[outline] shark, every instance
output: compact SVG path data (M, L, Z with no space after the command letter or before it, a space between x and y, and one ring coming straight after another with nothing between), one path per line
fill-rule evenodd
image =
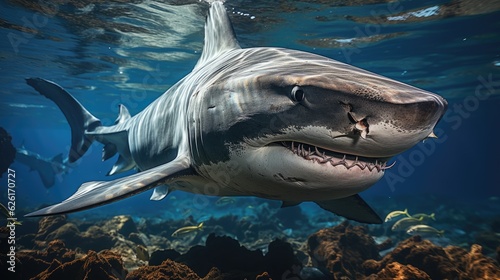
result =
M24 145L19 148L16 148L15 160L29 167L33 172L33 170L37 171L40 177L45 188L51 188L55 184L55 180L56 176L60 176L69 172L70 167L67 162L67 159L63 158L63 154L61 153L51 158L46 158L37 153L27 150Z
M28 78L26 82L42 95L53 101L65 115L71 128L71 140L70 163L78 160L95 140L103 144L102 159L106 160L118 154L117 161L107 175L112 175L135 168L138 173L107 181L92 181L82 184L74 194L60 203L43 208L26 216L32 217L68 213L87 209L119 200L152 189L151 200L161 200L174 190L213 196L252 196L281 201L283 207L296 205L306 201L314 202L326 210L349 219L365 223L382 223L380 217L358 194L376 183L393 164L387 164L391 158L429 137L435 136L432 131L447 109L447 101L438 95L317 54L278 47L262 47L240 48L223 2L212 1L205 24L205 39L202 53L193 70L133 117L124 105L119 105L119 114L114 124L105 126L68 92L56 83L40 78Z

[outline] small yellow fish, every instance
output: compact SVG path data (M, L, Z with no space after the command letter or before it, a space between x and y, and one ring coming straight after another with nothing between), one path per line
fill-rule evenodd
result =
M136 255L139 260L148 261L149 261L149 256L150 258L147 248L142 245L137 245L136 250Z
M416 225L409 227L406 231L407 234L414 235L432 235L443 236L444 232L444 230L438 230L430 226L426 225Z
M220 197L215 203L216 205L220 207L235 203L237 201L234 198L230 197Z
M435 213L431 213L430 215L423 213L419 213L417 214L411 215L411 217L418 219L421 217L423 217L423 220L436 220L435 217Z
M418 218L420 219L416 219L412 217L407 217L399 220L391 227L392 231L400 231L405 230L411 226L414 225L422 223L423 217Z
M406 215L407 217L411 217L408 212L408 209L403 210L405 211L398 211L400 210L390 212L387 216L386 215L385 222L386 222L390 221L396 217L403 215Z
M203 228L203 223L202 221L199 225L195 226L188 226L180 228L173 232L171 236L173 237L177 237L180 235L181 235L197 231L198 230L202 230Z

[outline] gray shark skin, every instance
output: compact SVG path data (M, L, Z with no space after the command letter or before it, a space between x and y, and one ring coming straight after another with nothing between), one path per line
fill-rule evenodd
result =
M440 96L328 58L305 52L281 48L241 48L238 44L223 4L216 0L211 5L205 27L205 43L201 57L193 70L137 115L131 117L124 106L120 106L120 114L113 126L104 126L66 91L55 83L38 78L27 78L27 83L57 104L68 120L72 130L72 148L69 157L70 162L77 160L95 139L104 144L103 161L119 153L117 162L108 175L112 175L133 168L139 169L138 173L110 181L89 182L82 185L76 193L61 203L34 212L26 216L39 216L73 212L109 203L154 188L151 200L159 200L175 189L200 194L223 196L254 196L283 201L283 206L295 205L305 201L313 201L325 209L347 218L366 223L381 223L382 219L357 195L378 181L383 175L389 159L431 136L433 129L446 110L447 102Z
M66 159L63 159L63 155L59 154L51 158L45 158L38 154L34 152L26 150L24 146L16 149L15 160L18 162L28 166L32 170L37 171L40 177L45 188L50 188L55 184L55 180L56 176L62 175L68 172L70 167L67 164Z

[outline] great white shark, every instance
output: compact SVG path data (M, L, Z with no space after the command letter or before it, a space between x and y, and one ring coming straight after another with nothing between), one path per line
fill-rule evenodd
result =
M118 158L109 175L136 168L138 173L110 181L94 181L85 183L71 196L62 202L31 213L26 216L40 216L73 212L116 201L154 188L151 200L161 200L171 191L179 190L200 194L223 196L254 196L283 201L283 206L295 205L305 201L313 201L325 209L347 218L366 223L382 223L381 218L357 195L378 181L390 166L387 160L433 135L433 129L447 108L447 102L438 95L319 55L290 49L269 47L240 48L222 1L215 1L211 4L205 26L205 41L202 54L193 70L137 115L131 116L124 106L120 104L120 113L114 125L105 126L66 91L55 83L38 78L27 78L28 84L58 105L70 124L72 137L69 161L74 162L82 156L94 140L104 143L103 161L118 153Z

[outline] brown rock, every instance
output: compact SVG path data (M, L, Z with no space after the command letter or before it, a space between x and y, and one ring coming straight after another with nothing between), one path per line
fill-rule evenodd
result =
M460 272L456 264L449 257L443 248L435 245L431 242L427 240L422 240L420 236L414 236L400 243L392 252L387 255L380 261L369 261L364 264L365 271L369 273L374 273L380 271L389 264L395 262L405 265L411 265L425 272L433 279L458 279Z
M131 272L127 275L126 280L186 280L200 280L201 278L187 266L173 261L168 259L158 266L143 266L136 270Z
M128 239L129 240L133 242L138 245L148 246L147 245L145 241L144 243L145 239L144 234L135 232L131 232L133 233L129 234Z
M257 275L255 279L258 280L272 280L272 279L268 273L266 272L263 273L259 275Z
M252 277L266 270L265 261L261 250L249 250L245 247L240 245L238 241L226 236L217 236L211 234L207 237L205 246L194 246L185 254L175 260L186 264L199 275L206 275L212 267L216 267L220 269L222 273L230 273L236 271L246 274L246 275L238 278Z
M431 280L430 276L424 272L415 267L411 265L403 265L397 262L390 263L378 273L368 276L365 280L391 279L398 280Z
M389 238L385 240L381 243L377 245L377 248L379 252L382 251L389 249L393 246L393 243L391 239Z
M356 279L362 277L363 269L362 264L365 260L372 259L379 259L378 248L372 237L367 232L367 228L360 226L352 226L346 221L335 227L323 229L315 233L309 237L307 242L308 246L308 252L311 258L313 266L329 271L337 279L343 277L347 277L351 279Z
M205 280L224 280L224 276L223 278L221 271L218 268L214 267L209 271L209 273L202 279Z
M134 232L138 232L136 225L131 216L125 215L118 215L120 216L116 216L109 220L105 222L105 223L102 227L103 231L109 233L114 231L115 232L122 234L124 236L128 236L132 233Z
M411 266L425 273L432 279L455 279L459 280L480 279L500 279L500 269L494 260L483 255L481 246L476 244L472 245L470 252L455 246L449 246L443 249L427 240L422 240L420 236L413 236L399 244L391 253L384 257L381 261L369 260L364 263L365 272L372 273L378 273L375 275L384 275L392 270L395 272L397 267L388 268L396 262L404 266ZM401 268L403 273L407 268Z
M466 271L469 276L473 279L482 279L486 280L491 279L500 279L500 266L496 265L493 259L487 257L482 254L482 246L475 244L473 244L469 253L465 257L465 261Z
M112 248L115 244L115 241L113 237L110 232L106 232L103 228L96 226L91 226L84 232L80 233L80 238L76 240L77 244L74 245L83 249L84 251L89 250L96 250L98 251Z
M456 266L461 272L461 277L458 279L500 279L500 268L496 262L492 259L483 255L482 253L482 249L480 245L474 244L469 252L462 248L454 246L449 246L444 249L448 255L450 259Z
M56 216L52 219L47 219L53 217L45 217L41 219L39 223L40 227L35 239L36 247L42 248L46 246L47 242L60 239L63 240L67 247L73 249L80 248L84 251L93 250L98 251L112 248L115 243L114 235L117 235L117 231L107 230L104 227L92 226L82 233L74 223L67 222L65 216ZM120 228L125 228L123 225L129 222L124 222Z
M47 235L54 231L63 225L66 224L66 216L64 215L56 215L54 216L50 216L41 218L39 222L39 227L38 232L36 235L36 240L46 240Z
M174 260L181 256L181 254L173 249L162 249L155 251L152 253L148 264L151 266L158 265L159 265L165 260L169 259Z
M73 240L78 239L80 233L76 225L72 223L67 223L65 224L46 235L46 241L60 239L65 241L69 241Z
M93 251L89 251L85 257L70 262L62 263L62 264L55 259L46 270L31 279L35 280L66 279L124 279L128 272L123 268L123 264L120 256L108 251L101 251L99 254Z
M54 261L60 262L66 262L74 260L76 253L66 248L64 243L60 240L56 240L49 243L47 248L41 251L33 250L23 250L18 252L17 256L19 260L20 267L20 271L22 271L23 279L29 279L35 276L48 268Z

